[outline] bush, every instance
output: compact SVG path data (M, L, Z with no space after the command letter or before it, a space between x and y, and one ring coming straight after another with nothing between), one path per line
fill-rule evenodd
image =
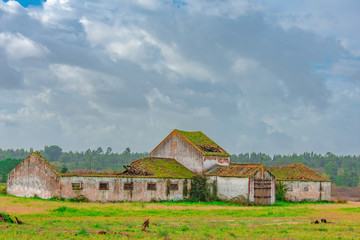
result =
M4 187L0 187L0 195L6 195L7 194L7 190L6 186Z
M287 187L287 186L284 182L280 181L279 181L277 182L276 183L276 200L285 201L286 201Z
M192 178L191 183L191 188L189 194L189 201L193 201L194 202L198 201L205 202L215 201L218 200L217 196L216 187L216 183L211 184L207 183L207 181L206 177L202 176L196 176ZM211 186L212 187L212 191L210 191Z
M73 198L70 198L69 201L74 202L90 202L88 198L87 198L83 195L79 195Z

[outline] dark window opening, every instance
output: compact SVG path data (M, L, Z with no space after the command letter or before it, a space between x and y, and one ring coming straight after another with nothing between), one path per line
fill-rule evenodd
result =
M303 189L304 192L308 192L309 191L309 187L307 186L306 185Z
M124 183L124 190L133 190L133 183L132 182L130 183Z
M156 190L156 184L154 183L148 183L147 186L147 190Z
M82 190L83 188L82 183L72 183L72 190Z
M175 191L179 190L178 189L178 184L170 184L170 190Z
M323 186L320 186L320 190L319 188L320 192L324 192L324 190Z
M222 152L220 148L218 146L206 145L201 145L199 146L203 151L208 152L217 152L221 153Z
M109 190L109 183L99 183L99 190Z

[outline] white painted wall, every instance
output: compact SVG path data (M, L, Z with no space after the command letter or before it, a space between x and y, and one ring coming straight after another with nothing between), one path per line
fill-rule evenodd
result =
M233 198L241 197L241 196L247 199L248 197L248 187L249 179L247 178L226 177L217 177L217 190L219 198L223 200L229 200Z

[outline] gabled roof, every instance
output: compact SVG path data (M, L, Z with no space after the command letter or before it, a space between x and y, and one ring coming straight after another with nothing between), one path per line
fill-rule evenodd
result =
M169 178L191 178L195 176L195 174L175 160L170 158L146 157L148 158L144 158L136 160L130 164L130 167L135 169L141 172L145 172L150 175L146 177Z
M247 178L253 176L261 167L262 169L262 165L256 164L239 164L231 163L230 166L216 166L211 169L207 172L204 174L210 176L228 177L232 177Z
M170 136L177 133L178 134L186 141L205 156L215 156L226 157L230 157L230 154L229 154L222 148L207 136L203 133L200 131L191 132L174 129L163 141L169 137ZM153 150L153 151L159 147L160 146L162 142Z
M275 176L276 180L281 181L304 181L329 182L331 181L323 177L308 167L301 163L294 163L287 166L271 167L267 167L268 170Z
M19 163L14 169L15 169L20 166L23 162L31 157L37 158L37 159L41 161L55 173L56 175L61 176L62 174L53 166L43 158L40 154L40 152L35 151L37 152L32 152L29 156ZM12 171L8 173L9 175Z

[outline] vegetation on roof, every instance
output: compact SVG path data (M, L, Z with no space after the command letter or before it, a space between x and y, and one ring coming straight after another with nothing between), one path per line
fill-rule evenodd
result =
M287 166L271 167L265 167L275 176L276 180L285 181L314 181L319 182L319 181L323 182L324 181L328 182L329 180L323 177L314 171L303 164L301 163L294 163Z
M242 164L232 164L229 166L219 166L215 168L211 171L206 174L207 175L211 176L230 177L235 177L246 178L251 176L256 173L256 172L261 166L257 164L248 165Z
M195 176L195 174L175 160L176 159L151 157L139 159L130 164L130 167L137 169L137 170L149 173L152 177L165 178L191 178Z
M191 132L176 130L179 133L200 150L204 155L211 156L220 156L229 157L230 155L216 143L203 133L201 131Z

